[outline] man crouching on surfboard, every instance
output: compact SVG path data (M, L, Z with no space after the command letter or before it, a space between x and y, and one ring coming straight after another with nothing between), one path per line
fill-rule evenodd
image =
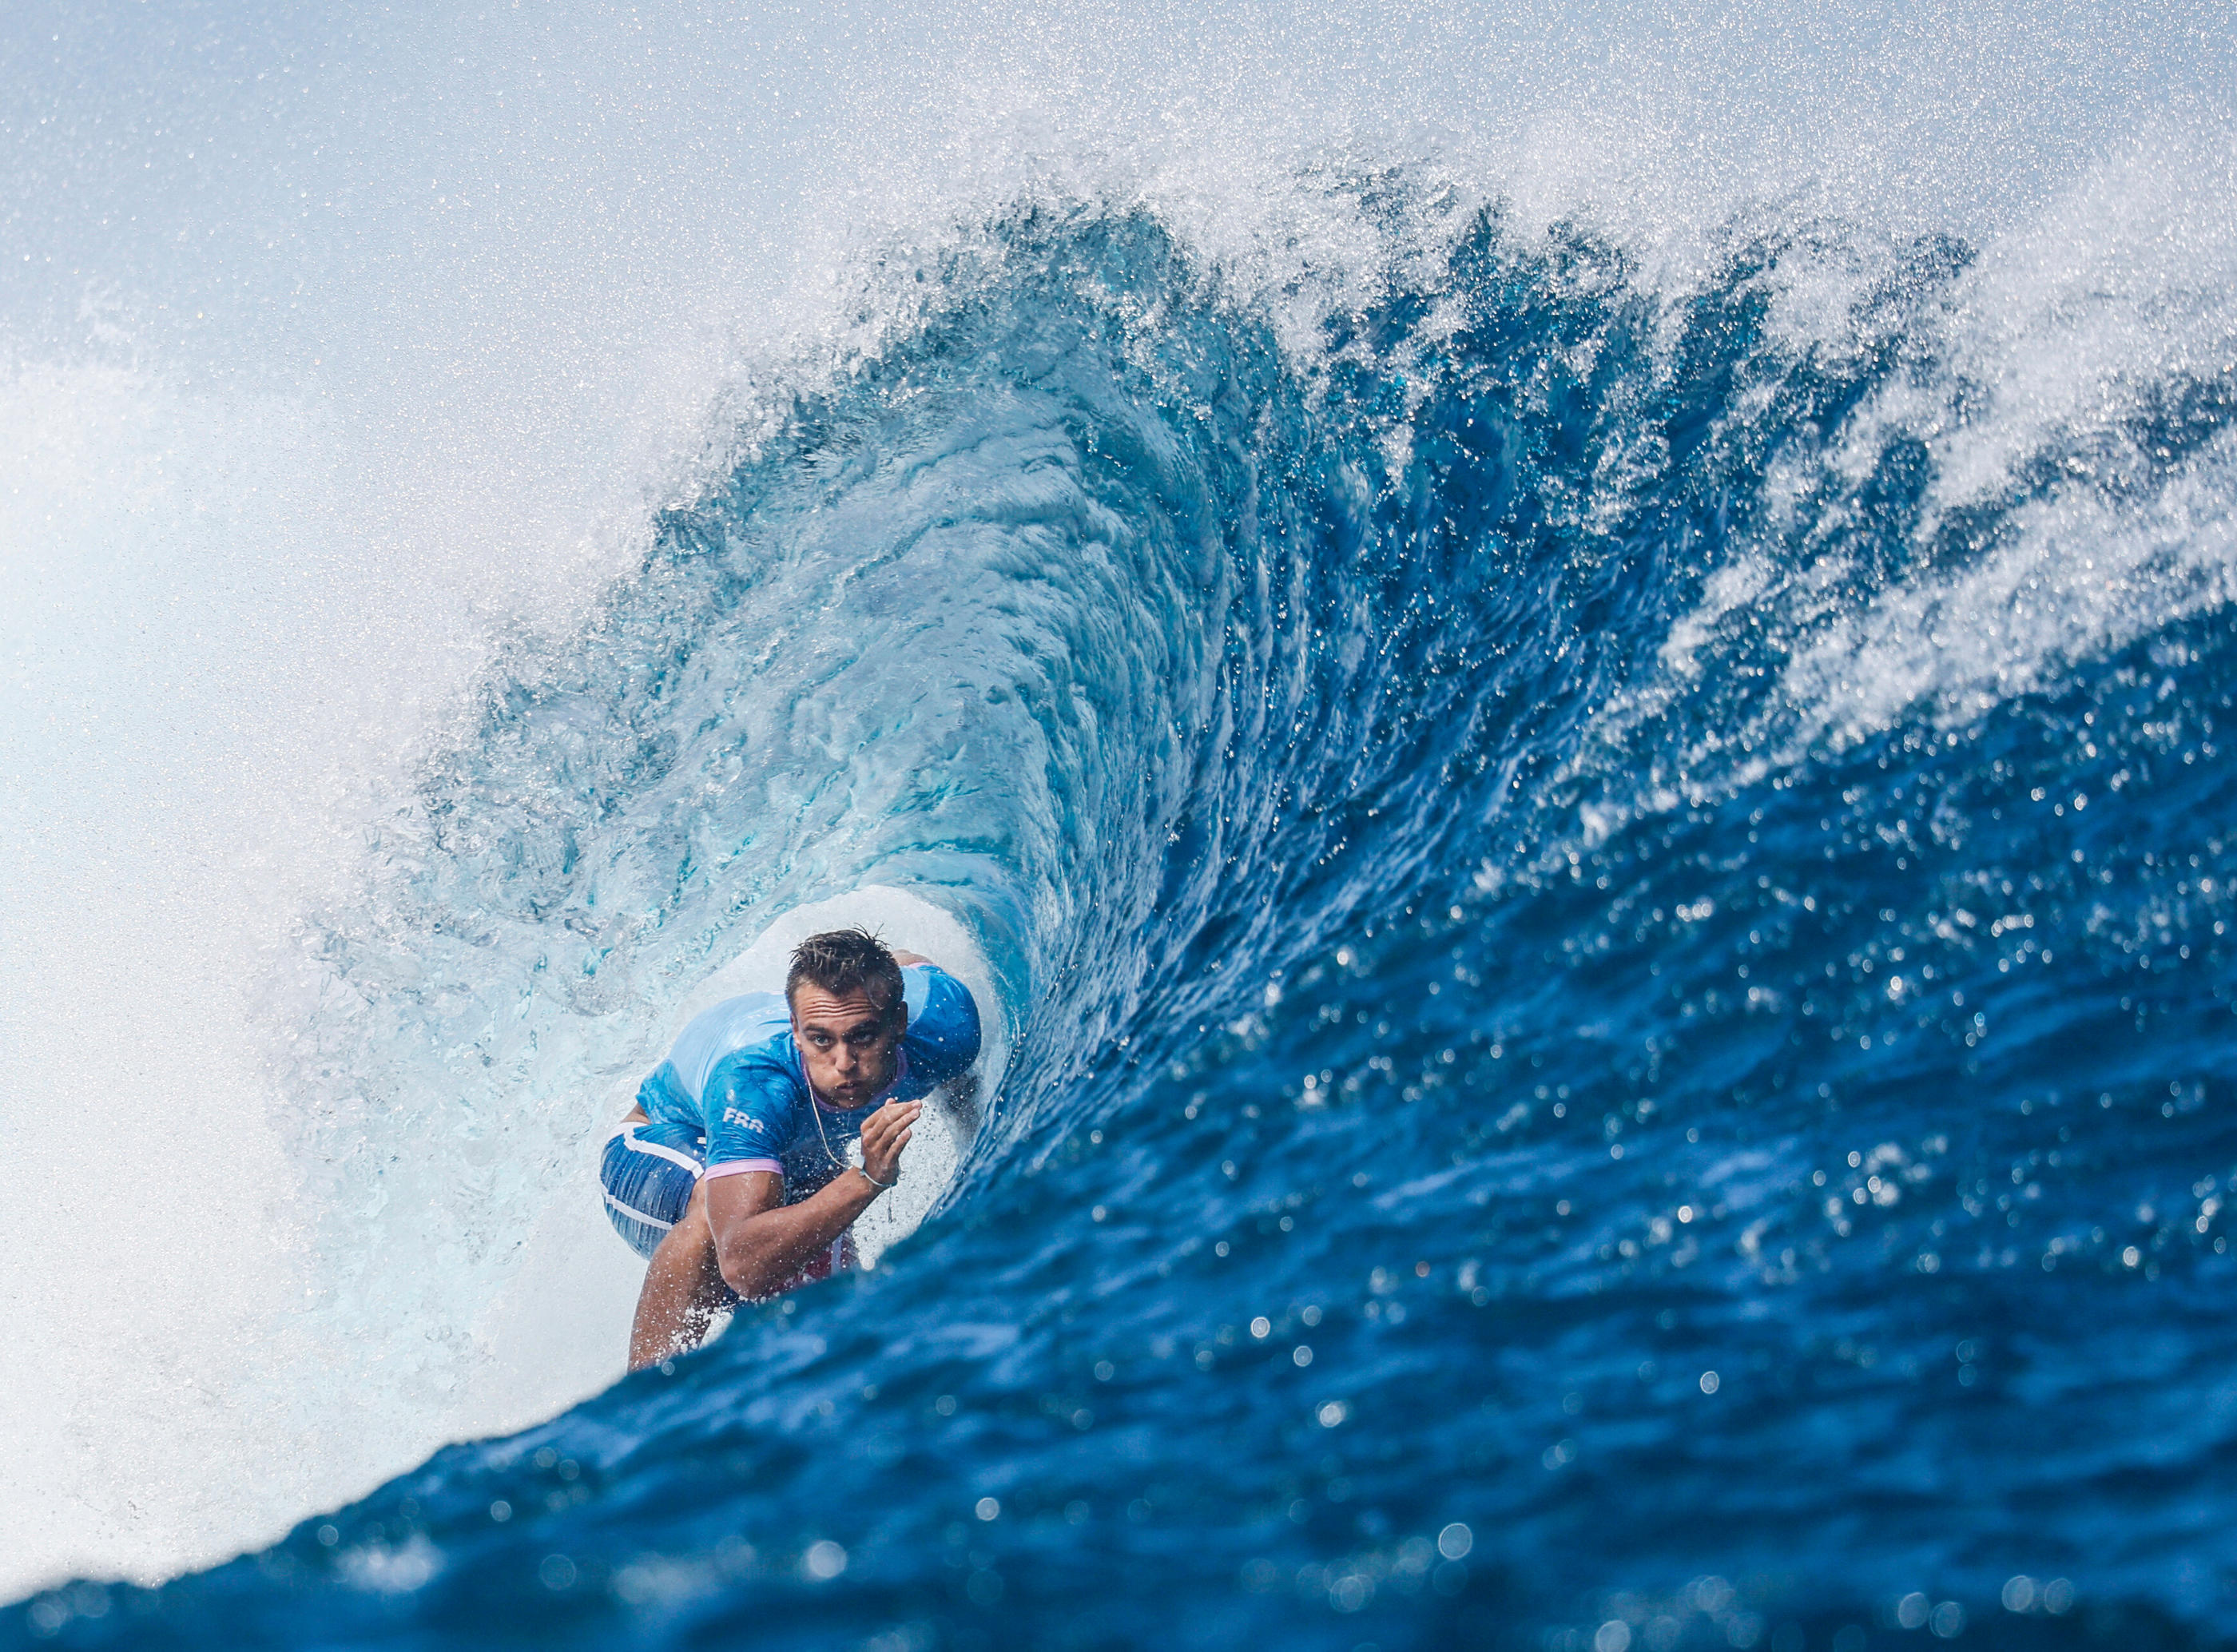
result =
M898 1179L900 1159L929 1090L967 1070L980 1052L978 1007L960 982L916 954L893 952L868 932L853 928L810 936L793 951L784 996L762 991L729 999L694 1018L639 1089L637 1102L606 1145L600 1169L607 1212L617 1230L650 1263L631 1330L628 1365L634 1371L697 1345L714 1314L740 1299L766 1298L848 1264L850 1224ZM859 1135L862 1164L849 1165L844 1145Z

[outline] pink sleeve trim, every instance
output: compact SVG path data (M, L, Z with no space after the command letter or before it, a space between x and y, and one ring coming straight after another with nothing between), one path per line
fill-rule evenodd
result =
M708 1167L702 1174L702 1179L706 1180L749 1172L761 1172L782 1175L782 1168L779 1161L765 1156L736 1161Z

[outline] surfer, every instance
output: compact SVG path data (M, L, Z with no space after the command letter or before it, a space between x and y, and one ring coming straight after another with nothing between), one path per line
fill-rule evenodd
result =
M600 1166L605 1208L618 1233L650 1261L631 1330L628 1365L637 1370L697 1345L715 1314L742 1299L763 1299L848 1265L850 1224L898 1179L900 1162L928 1091L967 1070L980 1052L979 1012L967 988L920 955L893 951L863 929L812 935L793 951L783 995L759 991L729 999L694 1018L638 1090L637 1102L607 1142ZM857 1138L861 1163L850 1165L843 1149Z

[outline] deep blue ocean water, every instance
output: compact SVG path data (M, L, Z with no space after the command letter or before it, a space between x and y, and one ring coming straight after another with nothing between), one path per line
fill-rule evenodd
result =
M1351 180L1364 212L1437 225L1304 350L1144 210L1022 208L893 284L912 298L875 357L789 399L571 639L519 638L491 672L477 724L436 760L377 849L378 901L313 923L305 941L353 1002L318 1037L352 1082L456 1048L499 1095L560 1027L647 1027L741 941L738 914L874 882L914 885L970 925L1002 979L1016 1052L978 1150L946 1209L877 1269L744 1312L722 1340L512 1438L460 1445L261 1552L154 1589L71 1585L7 1609L0 1639L56 1645L1539 1649L1545 1650L2219 1645L2237 1626L2237 1262L2227 1254L2237 859L2237 628L2211 591L2003 668L1860 694L1895 625L1930 659L2025 632L2048 588L2191 589L2168 500L2228 501L2237 367L2193 361L2097 412L2043 422L1999 482L1951 508L1937 457L1990 400L1950 340L1977 253L1957 240L1734 228L1699 281L1660 286L1620 244L1430 197L1401 174ZM1832 272L1840 299L1798 327L1781 297ZM2141 533L2166 546L2115 566L2106 547Z

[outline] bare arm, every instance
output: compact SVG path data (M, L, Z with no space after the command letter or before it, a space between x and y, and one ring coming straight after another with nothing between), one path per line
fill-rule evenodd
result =
M773 1172L745 1172L703 1182L720 1274L731 1290L749 1300L771 1296L791 1283L810 1260L840 1236L897 1176L900 1157L923 1104L913 1102L887 1103L863 1123L863 1169L848 1168L808 1198L789 1206L782 1204L782 1178Z

